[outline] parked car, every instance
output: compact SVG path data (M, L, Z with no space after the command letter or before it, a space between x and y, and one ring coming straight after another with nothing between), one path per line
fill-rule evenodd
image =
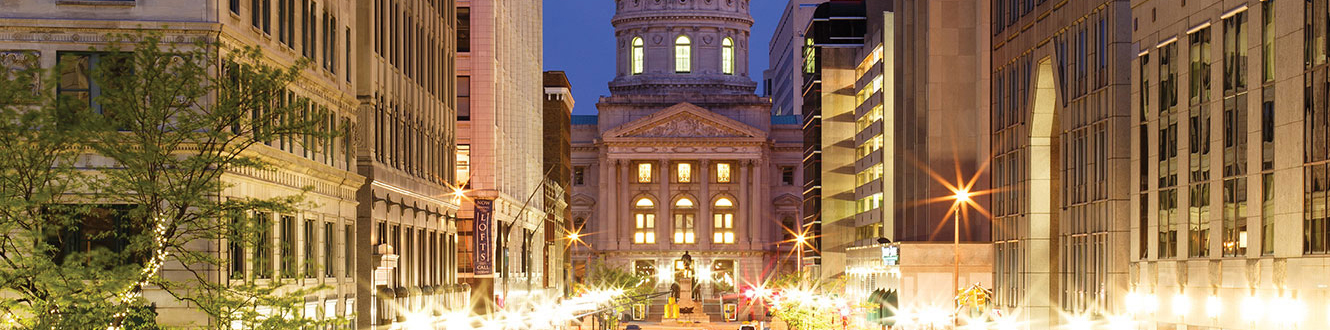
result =
M632 324L625 326L625 330L641 330L641 329L638 325Z
M759 330L753 325L741 325L739 328L739 330Z

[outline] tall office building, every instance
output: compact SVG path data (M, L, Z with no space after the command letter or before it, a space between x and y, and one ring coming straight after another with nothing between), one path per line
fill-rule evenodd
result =
M753 23L747 1L624 1L616 1L616 78L608 84L612 95L600 98L595 118L573 118L573 223L586 223L588 248L579 249L574 259L600 258L610 265L657 277L658 291L666 291L683 270L681 258L688 251L698 273L704 312L719 321L723 303L736 303L733 293L747 283L758 283L794 266L791 259L784 259L792 244L780 242L790 237L783 228L796 227L800 216L800 133L797 116L771 116L770 100L753 94L756 84L748 77L749 31ZM657 320L663 313L663 296L647 315ZM743 319L764 317L754 311L738 310Z
M820 64L822 164L822 251L824 276L843 276L847 281L846 295L857 302L895 291L899 309L926 313L928 309L951 304L956 288L991 284L992 247L989 240L988 195L979 194L969 198L958 211L952 197L962 190L979 192L987 190L988 171L984 164L989 154L987 121L988 41L980 37L989 31L984 21L987 6L979 1L833 1L816 10L812 27L806 32L815 40L842 40L848 32L863 35L859 47L817 54L816 63ZM861 31L836 27L848 17L865 17ZM850 15L834 12L837 7L858 7L862 14ZM843 265L835 265L834 258L842 258Z
M803 76L801 66L805 44L804 30L807 26L817 5L828 0L789 0L768 45L769 68L763 72L763 95L772 98L772 115L801 115L803 100L802 96Z
M1132 145L1130 181L1132 220L1130 224L1130 264L1119 312L1136 314L1146 328L1168 329L1181 328L1312 329L1330 327L1330 301L1327 297L1326 254L1330 252L1330 230L1326 218L1328 104L1326 22L1330 22L1330 7L1325 0L1299 1L1135 1L1131 8L1134 19L1130 98L1114 97L1131 102Z
M458 284L456 262L458 196L454 195L455 88L452 76L456 32L452 1L416 2L393 0L362 0L345 8L347 15L355 17L356 34L346 34L348 43L356 45L356 52L346 52L355 68L346 80L354 83L359 121L356 139L357 171L367 179L357 192L356 225L358 253L356 294L362 302L357 309L357 328L382 328L401 326L407 315L436 313L465 307L467 288Z
M1093 318L1120 312L1122 292L1127 283L1129 198L1128 184L1130 119L1128 111L1131 11L1129 1L1110 0L1067 3L1054 1L992 1L992 142L993 230L995 250L995 301L1002 311L1024 327L1041 329L1068 324L1079 318Z
M543 117L542 2L537 0L457 0L460 30L468 33L459 40L457 64L458 102L458 147L459 158L467 157L467 169L459 169L458 177L465 192L459 216L459 230L462 234L460 263L464 281L472 286L476 311L483 314L498 310L527 310L523 303L541 301L551 293L543 290L544 232L555 229L545 227L546 219L543 193L547 169L543 164Z

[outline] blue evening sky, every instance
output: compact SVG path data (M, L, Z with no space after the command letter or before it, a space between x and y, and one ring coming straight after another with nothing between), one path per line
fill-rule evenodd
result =
M600 96L609 94L607 84L615 75L615 55L613 31L610 21L614 13L614 4L612 0L546 0L544 8L544 70L565 70L571 82L575 101L574 115L588 115L596 113L595 104ZM787 1L783 0L751 0L751 13L756 22L749 43L750 77L760 85L762 71L768 68L768 43Z

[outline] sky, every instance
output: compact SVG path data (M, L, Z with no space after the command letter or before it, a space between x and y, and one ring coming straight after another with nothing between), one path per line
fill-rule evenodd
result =
M610 22L614 12L614 0L546 0L544 8L544 69L548 71L561 70L566 72L571 83L575 102L574 115L591 115L596 113L595 105L599 97L609 94L608 84L615 76L614 30ZM758 83L762 80L761 73L768 68L768 46L771 36L787 2L786 0L752 0L750 8L755 22L749 42L750 78Z

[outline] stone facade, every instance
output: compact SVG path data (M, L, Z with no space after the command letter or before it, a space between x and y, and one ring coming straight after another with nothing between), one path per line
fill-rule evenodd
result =
M1042 329L1076 322L1080 319L1119 314L1126 282L1128 254L1127 233L1131 207L1127 176L1132 152L1128 147L1133 129L1129 122L1129 40L1132 17L1128 1L1037 2L999 1L992 3L993 38L991 107L993 143L992 184L995 189L992 206L995 253L995 303L1023 327Z
M615 267L623 267L657 277L660 292L673 283L675 262L688 250L700 272L704 309L714 321L721 318L721 292L737 293L742 286L761 282L793 267L786 229L799 226L801 137L797 117L771 117L769 99L753 95L755 84L746 76L747 38L752 23L746 0L695 0L681 1L619 0L614 23L620 43L618 77L610 83L612 95L600 98L594 118L576 116L573 120L573 223L585 223L586 247L575 249L574 260L581 268L589 260L600 259ZM651 305L650 318L661 317L664 299ZM674 44L680 35L689 37L689 44ZM640 52L632 46L638 37L644 42ZM679 67L681 56L688 56L689 66ZM747 319L752 311L742 310L739 314Z
M356 16L355 52L353 78L358 103L359 127L356 144L358 172L368 179L358 192L357 225L359 253L357 294L364 299L358 307L357 327L363 329L383 329L400 327L408 315L461 309L469 302L468 287L460 285L456 258L458 247L457 215L461 199L454 192L454 158L456 109L453 60L457 27L451 23L455 15L452 1L419 2L400 0L360 1L347 10Z
M469 13L467 51L457 53L457 75L468 79L467 116L458 119L458 144L469 147L469 169L465 176L459 175L465 193L460 212L463 254L463 281L472 285L477 298L476 313L485 314L498 310L528 311L527 302L536 303L560 294L543 286L545 232L557 229L545 227L543 144L543 119L542 2L537 0L460 0L456 5ZM486 220L477 210L477 202L494 204L487 223L477 224ZM486 246L482 250L476 242Z
M1129 236L1120 247L1131 252L1120 311L1137 313L1142 329L1196 329L1219 328L1268 329L1318 329L1330 326L1330 280L1325 275L1330 267L1326 205L1327 116L1326 43L1327 1L1150 1L1130 1L1134 20L1131 69L1116 70L1130 75L1130 122L1132 126L1130 162L1131 219Z

